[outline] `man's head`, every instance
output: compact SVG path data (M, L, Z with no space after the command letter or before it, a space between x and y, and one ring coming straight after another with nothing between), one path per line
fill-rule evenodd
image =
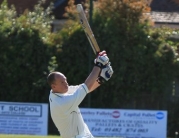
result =
M57 72L53 72L49 74L47 78L47 80L49 84L50 85L52 90L54 91L52 92L63 93L64 93L68 91L68 85L67 80L65 76L66 75L61 74L63 73Z

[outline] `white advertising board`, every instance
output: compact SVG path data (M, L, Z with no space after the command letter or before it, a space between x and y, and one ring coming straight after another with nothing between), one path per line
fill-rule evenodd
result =
M97 109L79 108L81 109L81 113L92 134L95 136L106 137L111 136L115 137L132 138L166 138L167 136L167 111L155 110L131 110L111 109Z
M20 134L39 135L47 135L48 113L48 104L32 103L26 103L8 102L0 102L0 134Z

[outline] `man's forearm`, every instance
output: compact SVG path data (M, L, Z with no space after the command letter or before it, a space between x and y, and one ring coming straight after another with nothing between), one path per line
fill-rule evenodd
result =
M85 81L85 83L87 86L90 92L91 91L95 89L94 86L97 87L99 87L95 84L98 83L96 81L98 77L101 70L99 67L94 66L92 70L92 71L88 77Z
M100 82L96 81L93 85L91 89L88 91L91 92L100 86L101 84L98 83Z

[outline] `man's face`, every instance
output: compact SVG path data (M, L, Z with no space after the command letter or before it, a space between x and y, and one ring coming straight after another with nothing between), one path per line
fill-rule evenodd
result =
M52 90L55 92L64 93L68 91L68 85L66 77L62 74L60 73L59 73L55 75L55 80L53 84L50 86L52 86Z

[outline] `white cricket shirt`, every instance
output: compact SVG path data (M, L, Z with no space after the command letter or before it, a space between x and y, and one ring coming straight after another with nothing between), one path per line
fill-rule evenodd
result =
M49 99L51 116L54 123L60 133L62 138L93 138L93 137L90 132L82 117L81 113L78 106L80 106L79 105L85 97L86 95L89 91L86 85L83 82L83 84L75 86L69 86L68 90L67 92L63 94L57 93L53 93L52 90L50 92Z

